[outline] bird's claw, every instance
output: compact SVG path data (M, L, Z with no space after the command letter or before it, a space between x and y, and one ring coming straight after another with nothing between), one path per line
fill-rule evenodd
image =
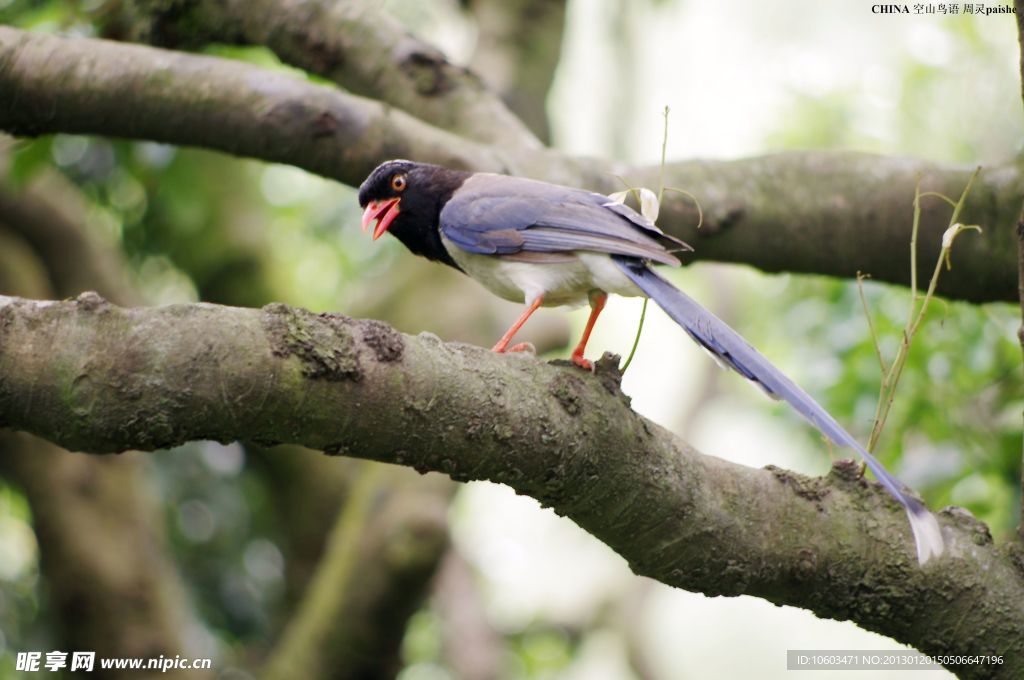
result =
M594 363L587 359L581 354L572 354L571 359L573 364L581 368L590 372L594 372Z
M505 352L526 352L533 355L536 355L536 348L532 343L528 342L520 342L506 349Z

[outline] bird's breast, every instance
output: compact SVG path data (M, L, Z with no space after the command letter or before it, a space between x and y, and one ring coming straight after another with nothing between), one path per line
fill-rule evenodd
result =
M452 258L466 274L503 299L516 302L529 302L543 295L543 306L576 305L587 304L591 291L601 291L627 296L639 296L644 295L605 254L578 251L549 253L526 252L508 256L476 254L465 251L442 236L442 241Z

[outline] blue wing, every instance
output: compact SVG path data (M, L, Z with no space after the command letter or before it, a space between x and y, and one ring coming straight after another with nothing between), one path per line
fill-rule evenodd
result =
M490 255L510 255L525 252L554 253L580 250L629 256L677 266L680 262L669 250L690 249L684 243L665 234L639 213L600 194L519 178L498 175L478 174L465 181L441 210L439 228L445 238L467 252Z

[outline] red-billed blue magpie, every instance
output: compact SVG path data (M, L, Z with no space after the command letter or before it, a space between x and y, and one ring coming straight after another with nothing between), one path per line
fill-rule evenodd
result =
M727 325L655 272L651 264L680 265L673 252L692 249L687 244L666 234L644 216L605 195L512 176L468 172L404 160L392 160L379 165L358 189L364 228L375 221L374 240L389 231L412 252L462 271L502 298L528 305L524 312L492 349L496 352L516 351L508 346L516 332L539 306L591 304L591 313L580 342L571 355L574 363L584 368L592 367L583 355L589 335L609 293L652 298L695 341L725 365L752 381L773 398L784 400L838 446L849 446L858 452L886 490L907 510L920 563L942 554L945 545L936 518L917 499L818 404Z

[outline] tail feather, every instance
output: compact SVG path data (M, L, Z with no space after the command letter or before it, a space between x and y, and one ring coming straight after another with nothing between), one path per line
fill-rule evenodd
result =
M728 366L755 383L771 396L785 401L838 446L849 446L857 451L882 485L906 510L914 536L920 564L942 554L944 546L940 528L935 518L921 502L905 493L903 484L897 479L826 411L798 386L775 367L735 331L643 263L633 258L612 256L613 260L636 285L651 298L699 344Z

